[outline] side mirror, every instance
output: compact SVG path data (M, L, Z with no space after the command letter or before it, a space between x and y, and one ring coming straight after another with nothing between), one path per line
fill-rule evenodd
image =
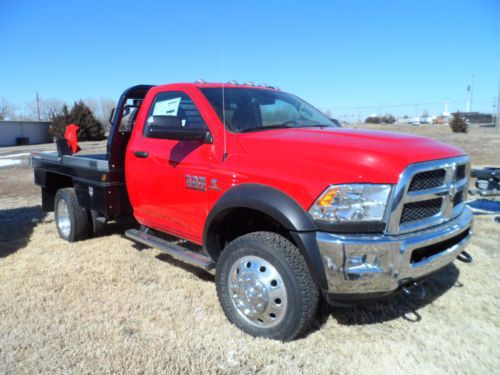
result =
M175 140L194 141L199 141L205 143L214 143L210 133L207 129L195 128L187 128L183 127L181 118L177 116L153 116L153 119L146 124L145 137L154 138Z

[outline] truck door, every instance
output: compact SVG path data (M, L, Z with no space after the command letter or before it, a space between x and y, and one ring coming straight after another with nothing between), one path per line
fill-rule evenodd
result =
M184 141L152 138L148 138L142 128L142 134L135 134L127 152L127 184L136 219L142 224L198 243L202 242L203 225L207 214L207 182L209 174L209 165L213 152L213 145L197 141ZM192 99L184 91L167 91L159 93L155 96L148 112L146 122L153 116L162 116L169 115L181 117L181 127L208 127Z

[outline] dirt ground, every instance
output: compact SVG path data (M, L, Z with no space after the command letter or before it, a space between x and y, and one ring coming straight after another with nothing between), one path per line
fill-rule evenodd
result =
M70 244L58 238L52 215L41 212L39 190L33 184L32 172L24 155L20 165L0 168L0 374L35 373L183 373L356 374L360 373L387 374L416 373L498 374L500 370L500 308L499 257L500 225L492 222L492 215L476 215L473 239L468 248L476 261L470 265L455 262L442 270L426 283L428 298L418 303L401 297L367 306L344 308L321 307L313 330L290 344L249 337L227 322L218 304L213 277L203 272L177 262L153 249L142 249L123 237L123 227L113 225L108 236ZM500 164L500 136L491 129L473 129L470 134L452 134L448 128L391 126L384 129L431 135L438 139L460 146L470 154L474 165ZM10 154L54 147L50 146L0 149L0 158ZM82 148L103 148L103 143Z

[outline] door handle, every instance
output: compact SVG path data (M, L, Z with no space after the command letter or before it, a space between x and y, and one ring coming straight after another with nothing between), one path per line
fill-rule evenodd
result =
M138 151L134 152L134 155L139 158L147 158L149 156L148 152L142 151Z

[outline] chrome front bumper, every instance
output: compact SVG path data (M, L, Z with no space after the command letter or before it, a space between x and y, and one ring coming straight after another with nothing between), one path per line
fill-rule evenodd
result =
M318 232L316 236L328 283L328 293L351 295L356 294L375 294L395 291L407 280L423 278L452 262L463 250L471 236L473 217L472 212L466 207L458 217L446 223L424 230L412 233L400 235L346 235ZM429 250L429 257L412 257L413 252L423 248L422 252ZM433 246L441 251L436 253L432 250Z

